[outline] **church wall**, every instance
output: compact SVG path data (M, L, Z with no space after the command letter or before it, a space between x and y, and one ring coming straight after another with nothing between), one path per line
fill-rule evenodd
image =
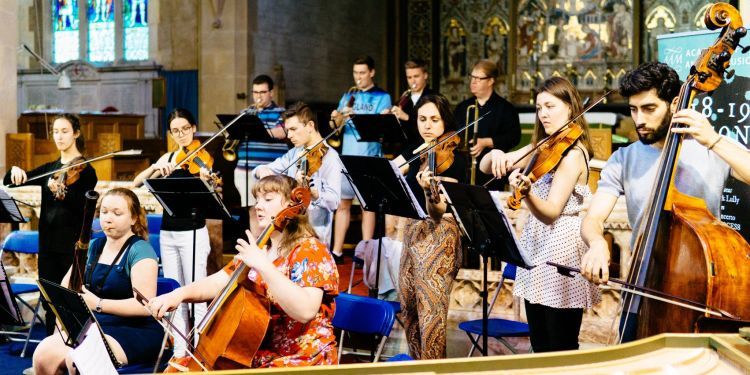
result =
M156 62L166 70L198 70L199 32L198 26L199 18L199 0L160 0L149 2L149 10L152 14L150 25L151 30L150 39L150 54Z
M18 42L19 38L17 25L18 15L18 9L16 5L16 1L10 0L0 0L0 24L4 25L4 30L0 35L0 98L3 98L3 104L0 108L0 150L5 150L5 134L16 132L16 112L17 92L16 88L17 82L16 71ZM5 154L4 151L0 157L0 171L5 171L8 166L5 165Z

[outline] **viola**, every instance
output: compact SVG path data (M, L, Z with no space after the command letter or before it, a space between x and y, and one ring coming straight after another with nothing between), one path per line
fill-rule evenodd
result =
M84 170L87 164L81 163L86 160L80 155L69 162L63 165L63 167L72 166L69 168L60 170L53 174L53 178L57 183L56 189L52 192L55 199L60 200L64 200L67 193L67 188L79 180L81 172Z
M323 158L326 154L329 148L329 146L324 142L320 142L310 149L305 151L304 157L299 159L298 169L303 172L304 178L303 185L309 188L309 182L313 174L319 170L322 164Z
M248 278L249 267L244 262L237 262L229 282L209 306L205 316L196 329L200 339L189 357L180 359L176 365L170 362L171 370L208 371L248 368L252 365L253 357L263 341L270 321L270 304L262 288ZM282 231L293 218L305 213L311 201L310 190L298 186L291 193L292 204L278 213L257 239L256 245L261 248L265 247L274 231Z
M566 153L578 140L584 133L582 126L575 122L565 125L561 132L556 132L542 144L538 147L536 151L532 156L523 173L533 183L543 176L556 168ZM508 197L507 202L509 208L513 210L519 209L522 201L528 194L529 189L515 189L512 195Z
M434 177L443 173L450 168L455 160L455 155L454 151L461 141L460 137L457 132L448 132L433 140L428 143L430 150L426 153L420 156L421 163L420 167L420 171L429 170ZM439 191L437 179L433 178L430 184L430 192L429 196L432 203L439 203Z

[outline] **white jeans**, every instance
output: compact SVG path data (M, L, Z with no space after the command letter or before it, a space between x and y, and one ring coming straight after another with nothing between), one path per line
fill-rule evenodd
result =
M236 168L234 171L234 179L235 185L240 194L241 202L241 207L255 206L256 201L252 194L253 187L257 181L253 174L253 170L252 169L248 171L246 176L245 169L241 168ZM245 194L246 190L246 177L248 183L247 191L249 199L247 199Z
M195 231L196 238L195 249L195 278L192 277L193 261L193 231L160 231L161 260L164 276L178 281L181 286L189 285L193 280L197 281L207 276L207 259L210 252L210 242L207 228L205 226ZM187 334L187 329L189 318L188 304L181 304L176 310L173 322L176 328ZM185 351L187 346L184 340L178 336L175 336L174 349L174 355L179 357L186 355ZM205 315L207 307L206 303L198 303L194 304L195 324L197 326Z

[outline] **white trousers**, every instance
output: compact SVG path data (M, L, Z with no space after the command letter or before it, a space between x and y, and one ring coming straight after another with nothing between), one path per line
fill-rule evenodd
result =
M195 278L192 274L193 266L193 231L160 231L160 237L161 257L164 276L178 281L182 287L193 282L207 277L207 259L210 252L210 244L208 231L205 226L195 231ZM183 303L176 309L173 321L176 328L186 334L189 320L188 304ZM174 355L180 357L186 355L186 342L177 335L174 342ZM194 304L195 324L197 326L205 315L207 307L206 303L198 303Z
M236 168L234 171L234 179L235 185L240 194L241 202L241 207L255 206L256 201L252 194L253 187L257 181L253 175L253 171L252 169L248 171L246 176L245 169L241 168ZM247 196L245 195L246 191L246 178L249 186L247 186Z

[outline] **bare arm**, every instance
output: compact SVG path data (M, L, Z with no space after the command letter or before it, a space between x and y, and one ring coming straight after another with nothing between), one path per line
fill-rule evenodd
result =
M603 235L604 229L604 223L614 208L618 198L617 196L599 190L593 197L588 210L582 221L581 230L581 236L584 242L589 248L582 258L581 270L583 276L589 280L596 282L606 283L609 277L608 264L609 266L610 256L608 244Z
M170 153L166 153L159 158L156 163L151 165L143 171L136 176L133 181L133 186L138 187L142 186L145 180L151 178L156 178L162 176L167 163L168 157Z
M513 170L517 168L524 168L530 159L527 155L523 160L517 160L531 149L531 145L526 145L520 149L506 153L497 149L491 151L484 156L479 163L479 167L482 172L486 174L491 174L499 178L508 174Z
M229 282L230 277L224 270L220 270L212 275L177 289L170 293L152 298L149 303L149 307L156 318L162 318L164 314L175 309L180 303L187 302L205 302L213 300Z

